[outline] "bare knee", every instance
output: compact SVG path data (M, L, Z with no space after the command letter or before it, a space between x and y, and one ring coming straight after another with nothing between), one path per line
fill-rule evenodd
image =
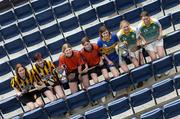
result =
M29 108L30 110L34 110L36 107L34 103L32 102L30 102L26 104Z

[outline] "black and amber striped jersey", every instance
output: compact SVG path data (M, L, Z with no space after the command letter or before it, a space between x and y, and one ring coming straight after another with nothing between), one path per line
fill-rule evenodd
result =
M44 60L44 67L43 68L36 64L33 66L33 69L35 77L37 82L42 81L42 78L49 74L52 74L53 73L53 69L55 68L54 64L50 61L46 60Z
M31 89L33 88L34 77L34 73L31 69L31 71L27 71L27 73L25 77L25 79L19 78L17 77L19 76L14 76L11 80L11 87L14 88L15 88L21 92L22 90L28 87L28 89L32 88Z

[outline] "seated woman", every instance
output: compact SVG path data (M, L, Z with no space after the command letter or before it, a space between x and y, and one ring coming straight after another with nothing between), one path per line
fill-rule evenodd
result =
M133 47L136 48L136 43L139 39L139 37L135 29L136 28L131 27L129 23L130 22L128 22L124 20L122 22L121 20L120 26L120 30L117 34L118 37L120 41L116 47L117 54L119 55L120 62L125 62L123 61L129 60L133 63L135 67L138 67L139 65L139 63L135 55L135 52L133 52ZM124 50L124 54L123 52Z
M119 71L115 68L119 68L120 65L121 69L125 72L128 72L129 70L126 64L122 62L119 62L119 57L116 53L115 48L116 45L118 44L119 40L116 34L110 33L110 31L105 27L107 26L101 26L99 30L99 36L100 36L98 40L97 44L100 48L100 50L106 60L107 63L110 70L111 70L113 77L115 77L119 76Z
M94 43L90 43L89 39L88 37L84 37L81 41L81 43L83 46L83 48L81 50L81 55L87 64L89 69L88 72L93 80L95 84L99 82L98 78L99 77L97 76L102 74L104 76L105 80L109 80L110 79L109 74L103 61L103 59L100 53L98 45Z
M46 60L45 61L42 57L41 53L37 52L34 57L36 63L35 64L34 66L33 64L33 69L35 73L35 76L37 80L36 87L43 87L41 86L46 85L46 87L44 88L42 88L42 92L51 102L55 100L56 100L56 96L52 93L54 91L56 94L58 98L64 98L65 96L64 92L61 85L60 86L60 81L58 80L56 76L53 75L53 70L55 67L51 61ZM51 80L52 84L51 86L50 82ZM50 90L52 89L53 91Z
M74 93L78 91L78 81L80 80L84 88L86 89L88 88L90 84L89 85L89 80L87 72L88 72L88 68L87 63L86 65L82 58L79 51L73 50L72 49L71 45L69 44L64 44L62 47L62 53L59 58L59 67L64 68L66 68L67 76L68 82L69 80L69 86L72 94L73 93Z
M30 110L32 110L38 107L42 107L44 104L41 98L41 92L37 90L32 91L31 89L35 88L34 87L33 85L34 79L33 71L30 71L25 68L25 67L18 63L16 66L15 70L16 74L12 79L11 81L11 85L14 89L16 91L17 95L18 96L20 101L21 101L23 105L27 105L28 106Z

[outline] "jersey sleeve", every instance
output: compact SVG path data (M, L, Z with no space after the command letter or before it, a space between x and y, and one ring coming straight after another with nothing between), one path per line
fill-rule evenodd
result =
M77 56L78 66L79 66L84 64L84 61L79 51L77 52Z
M12 77L11 82L10 83L12 88L15 88L16 87L15 82L15 77Z
M153 18L153 20L161 29L162 27L159 21L158 20Z
M103 44L100 38L99 38L97 42L98 47L101 48L103 47Z
M65 64L63 55L60 55L59 60L59 67L63 66Z
M112 39L113 37L114 42L118 42L119 40L118 36L116 34L112 34Z

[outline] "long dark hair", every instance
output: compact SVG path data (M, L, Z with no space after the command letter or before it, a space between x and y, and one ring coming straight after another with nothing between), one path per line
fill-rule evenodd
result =
M28 71L27 70L22 64L18 63L16 65L15 72L17 76L18 79L22 79L21 78L18 72L19 68L22 67L25 69L25 76L29 78Z

